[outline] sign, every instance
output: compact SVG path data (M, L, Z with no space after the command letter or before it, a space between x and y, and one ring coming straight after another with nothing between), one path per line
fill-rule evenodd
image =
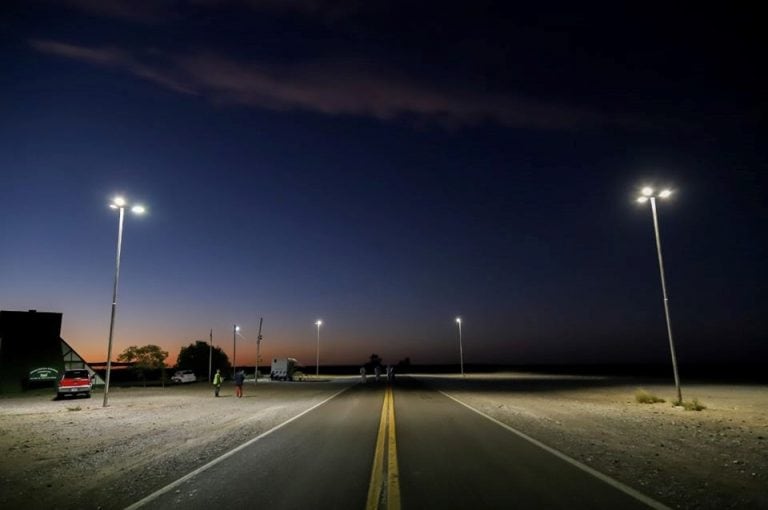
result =
M29 381L54 381L58 380L58 372L55 368L45 367L40 367L42 368L37 368L29 372Z

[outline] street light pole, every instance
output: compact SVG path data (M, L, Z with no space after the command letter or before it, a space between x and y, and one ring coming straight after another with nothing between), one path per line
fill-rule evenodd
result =
M114 279L109 333L108 342L107 367L103 403L103 407L108 407L108 397L111 374L111 363L113 339L115 315L116 315L117 295L120 266L125 206L127 208L127 203L123 197L115 197L109 208L119 209L118 237L117 241L115 274ZM132 207L132 211L136 214L141 214L145 211L143 206L137 205Z
M210 382L212 381L211 376L212 378L212 342L213 344L212 335L212 329L210 330L209 339L209 368L208 381Z
M682 396L673 337L666 284L661 245L656 202L656 197L666 198L671 195L671 190L662 190L657 196L653 189L647 187L642 190L642 195L638 198L638 202L643 203L650 200L654 228L662 291L667 331L677 395L677 400L678 404L682 404Z
M322 326L322 322L321 320L317 320L315 324L316 324L317 328L317 335L316 358L316 376L319 376L319 363L320 329L321 324Z
M236 324L234 325L233 326L233 380L235 375L237 373L236 366L236 338L240 328Z
M460 348L460 366L461 376L464 377L464 367L463 358L462 335L462 330L461 328L462 320L459 316L456 319L458 326L459 350Z
M260 344L263 337L261 333L262 331L263 318L264 317L260 318L258 335L257 336L256 364L255 373L255 379L258 383L259 375L260 350Z

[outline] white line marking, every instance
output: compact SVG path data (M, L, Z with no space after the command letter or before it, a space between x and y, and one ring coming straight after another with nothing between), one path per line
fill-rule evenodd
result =
M612 478L545 444L508 425L475 408L453 396L439 390L440 393L476 413L535 445L606 483L656 510L671 510L671 508Z
M295 416L237 447L191 472L179 479L158 490L129 506L124 510L135 510L140 508L164 494L172 490L191 478L203 472L249 446L297 419L326 403L353 386L348 386L333 395L309 408Z

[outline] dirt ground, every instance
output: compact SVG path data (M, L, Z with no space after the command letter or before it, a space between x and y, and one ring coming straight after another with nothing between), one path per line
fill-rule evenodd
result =
M513 373L456 377L423 377L427 383L562 452L674 508L768 508L768 388L761 386L688 385L683 387L685 400L698 399L707 409L697 412L673 407L674 386L643 383L629 379L550 376ZM245 384L245 398L235 399L231 387L224 387L220 398L214 398L207 383L163 388L111 388L109 407L103 408L101 392L88 399L52 400L50 390L0 399L0 508L121 508L335 394L356 379L339 377L323 382ZM638 404L633 397L640 386L668 403Z

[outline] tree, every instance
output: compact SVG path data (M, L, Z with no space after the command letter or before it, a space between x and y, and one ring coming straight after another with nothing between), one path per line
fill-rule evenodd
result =
M164 373L165 361L169 354L167 351L163 351L159 346L150 344L142 347L132 346L125 349L118 357L118 361L133 363L133 367L141 379L146 387L146 371L160 369L161 371L161 378L163 386L165 381Z
M368 372L373 372L376 367L382 367L383 359L379 355L374 353L369 357L369 361L364 366Z
M220 347L215 347L211 350L209 344L203 340L199 340L194 343L180 349L177 361L176 368L180 369L193 370L198 377L208 374L209 366L209 355L211 356L212 362L212 370L215 374L215 369L221 369L223 374L230 373L231 366L227 356Z

